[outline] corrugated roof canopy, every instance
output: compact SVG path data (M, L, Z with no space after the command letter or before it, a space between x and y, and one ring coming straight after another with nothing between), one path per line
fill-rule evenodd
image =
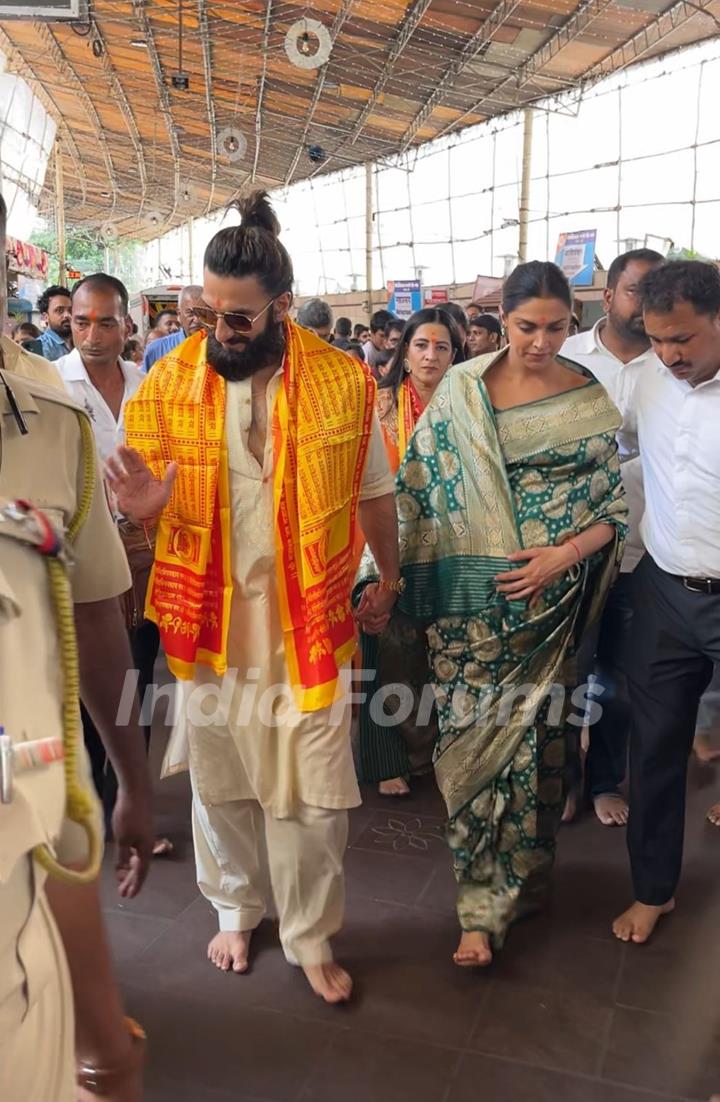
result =
M93 0L90 24L6 21L0 24L0 47L8 56L9 68L23 75L57 121L65 162L65 203L69 222L91 226L111 221L121 236L154 237L187 218L214 210L250 184L285 185L313 174L387 156L675 48L718 34L720 26L720 0L668 3L663 0L369 0L326 0L309 6L278 0L240 0L234 3L185 0ZM308 69L308 56L324 45L331 51L326 64ZM188 91L173 88L172 77L181 69L189 77ZM179 12L182 8L182 63L179 56ZM52 201L49 178L43 201Z

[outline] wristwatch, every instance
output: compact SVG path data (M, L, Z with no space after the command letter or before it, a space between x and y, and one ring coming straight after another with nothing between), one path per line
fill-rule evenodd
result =
M393 592L399 595L403 593L406 587L406 578L401 577L393 581L381 578L378 583L379 589Z
M96 1067L86 1064L79 1064L77 1071L77 1085L92 1094L101 1097L108 1094L129 1075L135 1073L143 1063L145 1050L146 1038L145 1032L135 1020L129 1017L124 1017L124 1025L131 1039L130 1057L124 1065L113 1067Z

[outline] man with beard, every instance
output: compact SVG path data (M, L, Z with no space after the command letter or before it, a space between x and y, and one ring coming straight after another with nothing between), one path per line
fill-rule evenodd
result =
M581 681L593 672L599 687L600 718L591 726L585 781L599 821L605 826L622 826L628 822L628 806L619 789L626 772L630 712L626 679L629 633L631 625L633 572L644 552L639 527L644 508L641 461L636 452L625 447L621 431L618 441L629 510L629 525L620 575L610 592L601 622L585 638L578 662ZM638 376L658 364L644 327L639 285L645 275L665 262L663 256L651 249L637 249L618 256L610 266L604 298L605 315L592 330L568 338L561 354L589 369L604 386L625 419L628 415L630 396ZM565 811L570 818L574 806Z
M57 285L47 288L38 300L37 307L47 327L40 337L41 353L44 358L50 361L55 361L71 352L73 348L71 325L71 293L67 288Z
M158 623L170 668L184 683L182 710L166 759L166 770L189 764L193 793L193 827L199 888L218 912L220 932L209 944L208 956L219 969L246 972L251 933L267 914L271 889L280 919L280 938L287 961L302 967L314 992L332 1004L348 1000L351 978L333 960L329 940L340 928L343 910L343 855L347 838L347 809L360 803L350 744L349 665L355 646L350 600L356 514L379 569L380 581L369 589L357 612L365 631L382 631L400 588L394 487L374 412L375 384L357 361L289 320L293 276L291 260L278 238L279 225L264 192L237 201L243 224L219 231L205 252L203 301L195 311L209 333L194 335L155 367L126 411L127 444L109 464L109 476L123 512L142 522L160 515L146 614Z

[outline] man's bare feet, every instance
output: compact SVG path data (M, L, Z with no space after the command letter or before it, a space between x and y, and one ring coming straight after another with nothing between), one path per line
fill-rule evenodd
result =
M714 747L709 736L702 734L697 734L694 739L693 744L693 753L697 760L702 764L710 764L720 760L720 747Z
M332 1004L349 1001L353 985L352 980L348 973L335 962L329 962L324 964L303 966L303 970L314 992L326 1002Z
M605 826L627 826L629 814L629 808L625 799L617 793L606 793L592 798L597 819Z
M453 955L454 962L461 967L486 967L491 964L493 957L489 936L481 931L466 931L462 934L458 948Z
M252 930L238 932L220 932L209 942L207 955L209 959L217 968L226 972L231 970L236 973L245 973L248 968L248 954Z
M626 911L616 919L613 925L613 932L618 939L627 942L631 941L637 944L645 943L651 936L660 917L673 911L676 902L672 899L663 906L651 906L636 902Z
M711 807L707 814L707 820L716 827L720 827L720 802ZM720 1095L719 1098L719 1102L720 1102Z
M410 792L410 788L406 781L403 777L399 777L380 781L378 788L379 794L383 796L407 796Z

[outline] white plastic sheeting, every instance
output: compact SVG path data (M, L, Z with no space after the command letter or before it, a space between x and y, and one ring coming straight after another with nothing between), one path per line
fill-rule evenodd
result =
M22 78L5 71L6 59L0 50L0 179L3 195L9 211L8 231L12 236L26 240L31 234L36 218L36 202L45 177L56 129L55 123Z
M534 119L528 258L553 259L560 232L597 229L597 253L606 267L629 240L661 247L662 238L712 257L720 255L720 42L715 40L607 78L582 94L576 91L537 106ZM421 274L426 285L469 282L478 274L503 276L506 257L515 257L518 249L518 214L522 153L522 116L515 114L440 140L373 169L374 208L373 287ZM299 294L325 294L365 287L365 168L355 168L297 184L274 195L285 243L293 257ZM149 282L158 278L157 253L176 279L189 275L186 232L176 231L146 250L145 267ZM195 220L193 277L200 276L203 248L222 220Z

